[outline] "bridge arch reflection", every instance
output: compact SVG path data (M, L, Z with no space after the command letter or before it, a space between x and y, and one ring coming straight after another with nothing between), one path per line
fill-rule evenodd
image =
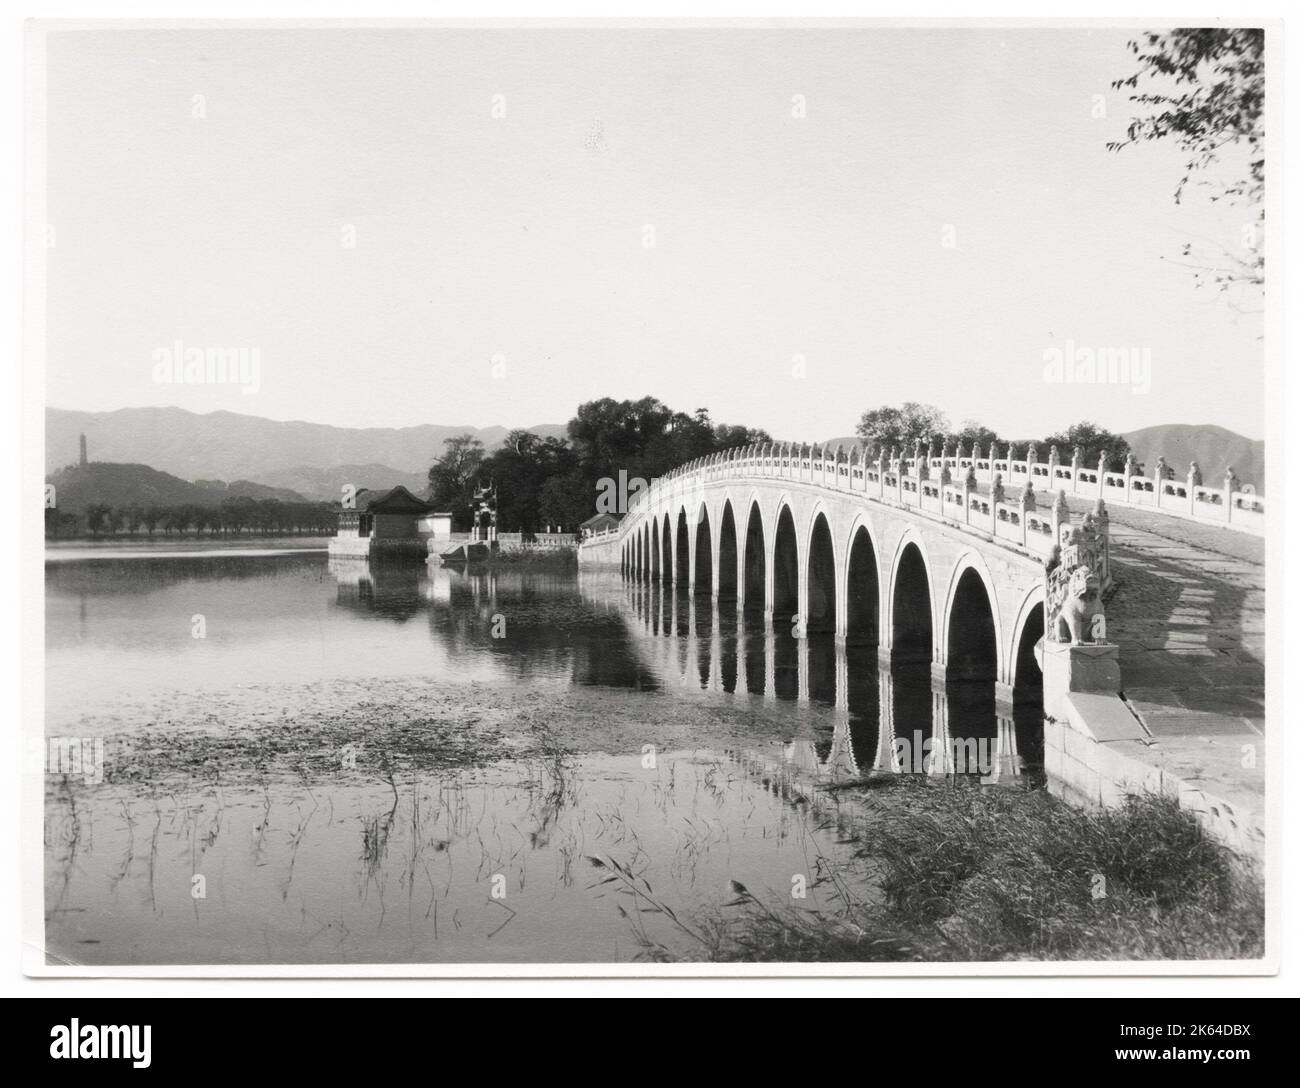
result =
M995 697L996 652L960 657L961 678L933 675L925 663L910 668L879 661L873 644L839 641L829 632L796 639L791 629L704 598L651 585L623 583L624 609L646 672L660 677L666 687L697 687L701 692L788 707L791 737L785 757L807 772L839 779L885 774L969 775L987 781L1038 782L1042 771L1041 702L1036 713ZM960 578L958 596L976 614L981 604L987 615L978 622L988 624L992 606L979 600L986 593L977 572ZM1034 629L1026 625L1022 641L1031 638ZM977 622L964 617L958 625Z

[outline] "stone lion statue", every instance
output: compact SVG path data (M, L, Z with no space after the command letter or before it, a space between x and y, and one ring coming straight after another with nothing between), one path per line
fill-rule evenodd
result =
M1071 572L1068 583L1068 591L1062 603L1057 619L1057 641L1076 643L1093 643L1093 617L1102 613L1100 579L1089 566L1080 566Z

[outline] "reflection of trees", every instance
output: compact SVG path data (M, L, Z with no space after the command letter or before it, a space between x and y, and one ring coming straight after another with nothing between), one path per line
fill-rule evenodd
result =
M523 680L552 677L567 672L576 685L655 689L657 682L638 662L619 614L576 595L573 574L469 568L445 573L450 580L446 601L436 601L430 611L430 629L452 656L492 653L511 677Z
M278 555L144 557L61 560L46 563L45 582L48 593L88 596L137 596L187 583L201 584L209 582L282 578L287 571L319 576L321 553L286 552Z

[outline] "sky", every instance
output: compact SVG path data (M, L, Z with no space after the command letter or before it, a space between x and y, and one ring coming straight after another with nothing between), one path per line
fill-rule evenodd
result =
M52 31L47 40L47 404L89 411L158 404L354 426L521 426L565 422L586 399L654 396L675 408L805 441L850 434L864 410L911 399L939 406L954 424L974 419L1010 437L1043 435L1088 417L1117 432L1160 423L1215 423L1254 438L1264 436L1263 315L1196 285L1178 254L1189 237L1237 247L1248 212L1173 198L1184 156L1162 142L1107 152L1129 123L1130 105L1109 83L1135 70L1125 29L274 29ZM1150 372L1096 385L1049 380L1049 359L1124 347ZM245 349L243 381L162 381L178 340L185 350Z

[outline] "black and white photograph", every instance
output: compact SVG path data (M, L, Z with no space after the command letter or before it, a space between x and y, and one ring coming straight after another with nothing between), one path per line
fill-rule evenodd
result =
M24 971L33 976L756 975L1265 975L1277 972L1282 596L1271 594L1281 561L1280 251L1268 231L1281 207L1277 21L1052 21L41 21L27 26L23 710Z

